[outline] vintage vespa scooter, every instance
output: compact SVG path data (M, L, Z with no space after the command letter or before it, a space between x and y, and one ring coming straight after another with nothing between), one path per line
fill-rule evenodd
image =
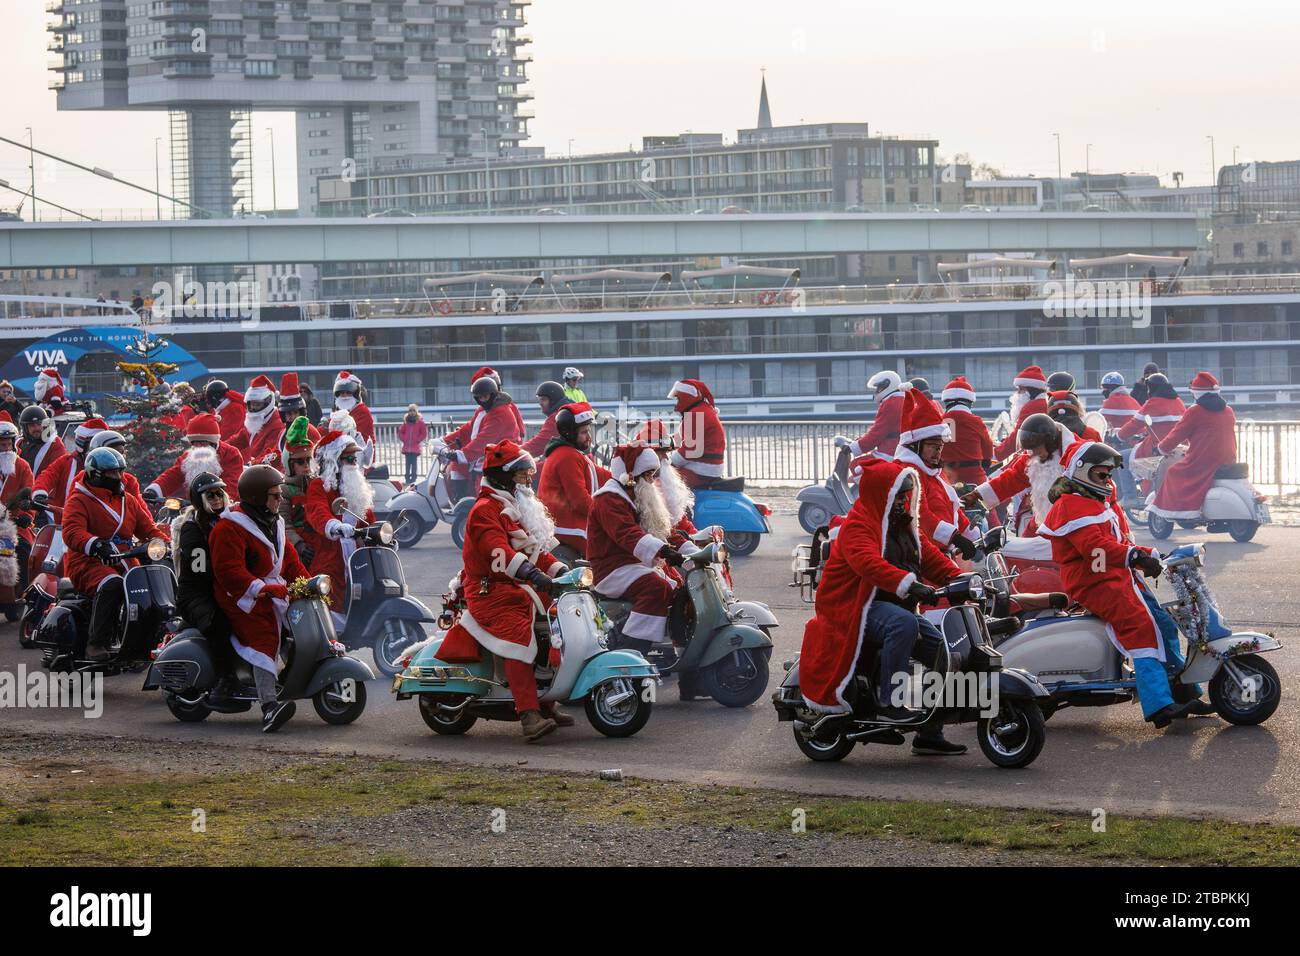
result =
M427 479L389 499L382 514L376 505L375 512L377 518L389 520L393 525L397 544L403 548L412 548L440 521L449 526L453 542L457 548L463 547L466 522L474 500L473 494L452 500L451 484L446 475L449 460L440 455Z
M1248 463L1238 462L1223 466L1216 471L1212 485L1208 490L1198 513L1177 519L1177 524L1188 530L1204 526L1209 533L1227 532L1236 542L1245 543L1253 539L1260 525L1272 523L1266 496L1258 492L1250 482ZM1156 540L1166 540L1174 530L1175 521L1151 511L1155 495L1169 468L1183 457L1185 453L1182 448L1160 459L1154 475L1153 490L1145 502L1147 528Z
M847 514L856 498L856 490L849 480L849 468L852 456L850 448L846 445L839 448L832 471L823 484L807 486L796 495L800 505L798 517L800 524L807 533L812 534L819 528L827 526L833 517Z

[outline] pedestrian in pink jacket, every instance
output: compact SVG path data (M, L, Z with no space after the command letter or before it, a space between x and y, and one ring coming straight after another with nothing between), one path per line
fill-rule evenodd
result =
M414 484L417 479L417 466L428 436L428 427L415 404L409 404L406 415L397 430L402 452L405 458L405 480L408 485Z

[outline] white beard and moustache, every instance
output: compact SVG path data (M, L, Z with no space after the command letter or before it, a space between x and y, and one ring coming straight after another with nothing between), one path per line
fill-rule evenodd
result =
M635 509L640 525L646 533L666 543L671 535L673 525L664 496L655 479L649 478L639 478L635 483L634 489L635 497Z
M339 492L348 502L348 510L363 518L373 504L374 494L368 480L362 472L359 466L351 465L341 467L339 482Z
M659 473L659 484L670 518L674 525L682 520L694 503L694 496L676 468L665 461L661 465Z
M278 412L277 405L273 402L260 412L255 412L250 410L246 412L244 425L250 436L256 435Z
M1053 484L1063 473L1059 452L1045 462L1033 455L1027 465L1027 472L1030 482L1030 494L1033 513L1037 523L1041 526L1051 507L1048 494Z
M519 516L519 523L526 533L545 550L550 550L556 543L554 535L555 523L544 503L536 495L530 486L518 486L514 494L515 506Z
M335 408L341 411L349 412L357 406L358 402L357 398L352 396L337 396L335 399Z
M221 476L221 466L217 450L209 447L190 447L181 463L182 472L187 488L198 475L205 473Z
M17 451L0 452L0 476L8 477L13 474L16 465L17 455Z
M1029 394L1023 390L1017 389L1010 397L1010 406L1009 415L1014 426L1019 420L1021 412L1030 399Z

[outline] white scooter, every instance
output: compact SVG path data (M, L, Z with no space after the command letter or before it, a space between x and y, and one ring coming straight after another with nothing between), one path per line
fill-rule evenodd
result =
M1207 492L1199 513L1174 519L1160 515L1151 510L1158 490L1171 466L1184 457L1184 450L1180 447L1172 454L1163 458L1155 472L1153 490L1146 500L1146 518L1148 529L1155 540L1166 540L1172 533L1175 523L1190 530L1204 525L1209 533L1228 532L1234 540L1243 543L1252 540L1260 525L1272 523L1266 496L1258 492L1249 481L1248 463L1240 462L1223 466L1216 473L1213 484Z
M1181 545L1164 558L1164 577L1172 584L1176 599L1161 605L1172 614L1189 646L1184 667L1176 676L1175 699L1180 687L1208 682L1209 699L1221 717L1235 725L1261 724L1278 708L1282 689L1275 669L1259 655L1282 647L1273 636L1255 632L1233 632L1224 622L1205 579L1203 569L1204 544ZM1111 639L1104 621L1090 614L1048 610L994 622L989 628L1006 667L1021 668L1038 676L1051 696L1040 704L1046 717L1065 707L1100 706L1135 701L1138 692L1131 664ZM1005 594L1010 577L1000 555L990 555L989 568L1001 567L1000 573L987 581Z
M377 520L387 520L394 525L395 541L404 549L412 548L440 521L450 526L453 543L458 548L463 547L465 523L475 499L472 493L453 500L450 482L446 474L449 462L439 457L430 475L414 486L392 497L386 504L387 511L381 516L377 505L375 509ZM466 487L472 490L474 475L472 471ZM435 451L445 446L440 442L434 441Z

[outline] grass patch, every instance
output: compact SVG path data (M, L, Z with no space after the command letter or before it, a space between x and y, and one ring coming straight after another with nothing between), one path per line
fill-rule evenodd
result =
M894 801L804 796L768 790L698 786L637 780L609 783L586 776L400 761L369 763L360 757L289 763L236 775L170 777L159 775L66 788L52 782L43 790L0 806L0 864L5 865L367 865L399 866L414 862L399 852L375 856L367 847L316 835L310 823L386 815L421 806L526 808L561 815L575 823L611 826L690 826L789 834L794 809L803 809L808 832L850 840L901 840L1008 851L1081 862L1120 861L1209 865L1300 865L1300 828L1212 821L1109 816L1106 833L1093 832L1091 814L960 806L930 801Z

